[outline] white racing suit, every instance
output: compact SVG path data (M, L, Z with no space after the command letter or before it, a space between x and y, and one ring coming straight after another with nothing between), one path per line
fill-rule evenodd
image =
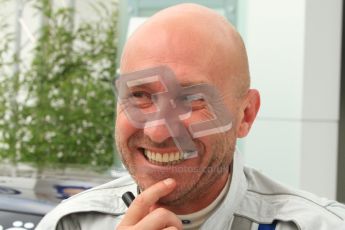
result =
M203 224L200 229L207 230L284 230L345 230L345 206L335 201L320 198L312 194L302 191L293 190L276 182L257 171L243 166L243 163L240 155L237 151L234 155L233 170L230 188L228 192L216 209ZM103 185L94 188L76 195L64 201L52 211L46 215L36 229L43 230L115 230L117 225L120 221L127 209L121 198L122 194L127 191L131 191L137 195L137 186L129 175Z

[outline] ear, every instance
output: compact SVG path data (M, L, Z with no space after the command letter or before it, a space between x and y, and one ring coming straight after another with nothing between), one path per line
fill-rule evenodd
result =
M240 138L244 137L248 134L253 123L259 110L260 106L260 95L258 91L254 89L250 89L247 94L245 98L241 107L241 115L239 120L239 124L237 132L237 137Z

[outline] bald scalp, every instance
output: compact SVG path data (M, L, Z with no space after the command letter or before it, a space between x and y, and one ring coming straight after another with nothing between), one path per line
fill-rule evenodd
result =
M146 61L150 63L155 62L159 64L181 63L201 66L206 74L211 77L210 81L220 88L223 93L234 92L236 96L242 97L248 91L250 84L250 79L247 56L243 40L232 24L231 24L223 17L214 11L200 5L187 3L176 5L165 9L157 13L149 19L134 32L125 45L123 54L121 60L121 73L129 72L141 69L144 66L137 66L138 62L142 63Z

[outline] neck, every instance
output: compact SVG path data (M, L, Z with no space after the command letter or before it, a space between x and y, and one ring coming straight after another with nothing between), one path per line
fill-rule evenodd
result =
M208 190L203 192L204 193L200 196L193 194L196 196L191 196L188 198L192 197L196 197L196 199L189 199L186 201L182 202L178 205L172 205L164 206L164 208L168 209L176 214L183 215L193 213L203 209L212 203L219 195L226 184L229 176L231 175L229 174L225 174L216 180L214 184L210 185Z

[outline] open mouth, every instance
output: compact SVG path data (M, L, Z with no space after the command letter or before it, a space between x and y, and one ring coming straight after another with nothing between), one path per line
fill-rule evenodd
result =
M160 165L165 165L169 166L170 165L174 165L180 163L183 159L183 154L180 152L179 151L175 152L155 152L147 149L141 148L138 149L143 153L143 154L148 161L153 164Z

